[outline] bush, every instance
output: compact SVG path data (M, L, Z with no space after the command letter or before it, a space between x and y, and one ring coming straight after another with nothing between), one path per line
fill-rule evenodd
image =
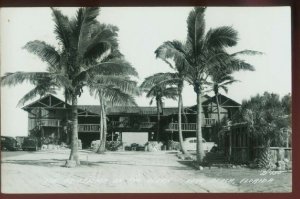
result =
M119 151L123 150L123 143L120 141L106 141L106 149L110 151Z
M180 143L175 141L169 140L168 142L169 150L181 150Z
M146 143L145 151L153 152L157 151L161 151L161 149L163 145L163 143L155 141L150 141Z
M106 141L106 150L111 151L119 151L123 150L123 143L120 141ZM98 149L100 145L100 140L94 140L93 142L92 140L91 146L92 150L96 152Z

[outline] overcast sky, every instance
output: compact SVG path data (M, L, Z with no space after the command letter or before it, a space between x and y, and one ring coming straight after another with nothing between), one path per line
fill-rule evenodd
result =
M238 102L265 91L278 93L281 97L291 92L291 20L289 7L237 8L231 7L208 7L205 17L207 29L220 26L231 26L239 32L239 45L229 50L231 52L248 49L264 52L263 56L245 57L248 62L255 66L256 72L241 72L235 73L235 78L241 81L230 86L227 96ZM184 41L186 37L186 19L192 7L164 7L136 8L102 8L98 18L100 22L113 24L119 27L119 35L120 49L127 59L135 67L139 74L139 82L142 82L144 78L158 72L171 71L165 63L155 58L154 52L157 47L165 41L175 39ZM24 71L44 71L47 65L38 58L21 48L28 42L34 40L42 40L57 47L57 43L54 33L54 24L49 8L1 8L1 38L0 42L1 48L1 75L7 72ZM33 87L27 84L14 87L1 87L1 134L14 136L21 135L27 135L27 113L16 106L20 98ZM195 105L196 98L192 88L186 84L183 94L184 105ZM89 97L89 92L85 92L79 100L79 104L98 104L94 97ZM67 16L74 16L76 8L60 8ZM149 99L140 96L137 101L140 106L149 106ZM172 101L166 101L166 106L176 106L178 102ZM63 98L59 92L58 97Z

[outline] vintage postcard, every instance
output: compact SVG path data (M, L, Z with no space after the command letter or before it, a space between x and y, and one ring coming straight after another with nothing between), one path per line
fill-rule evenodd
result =
M292 189L291 60L291 8L287 6L261 7L207 7L36 7L0 8L1 100L1 193L8 193L255 193L260 192L290 193Z

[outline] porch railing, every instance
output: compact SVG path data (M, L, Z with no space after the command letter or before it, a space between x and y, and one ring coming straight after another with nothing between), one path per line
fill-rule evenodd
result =
M40 125L42 126L51 127L59 127L60 125L60 120L56 119L40 119L42 120L38 120L40 121Z
M120 122L122 121L111 121L110 124L112 127L119 128L130 127L128 128L132 127L145 128L153 128L156 124L156 122L143 122L136 124L130 124L130 123L126 121Z
M208 118L204 118L204 121L202 123L203 126L211 126L216 123L216 119Z
M143 122L140 124L140 128L153 128L156 124L156 122Z
M197 123L183 123L180 125L182 125L181 127L183 131L195 131L197 128ZM202 122L202 126L211 126L216 123L216 120L211 118L204 118ZM167 129L169 131L178 131L178 127L179 127L178 123L170 123Z
M81 132L98 132L100 128L100 125L98 124L79 124L78 127L78 131Z

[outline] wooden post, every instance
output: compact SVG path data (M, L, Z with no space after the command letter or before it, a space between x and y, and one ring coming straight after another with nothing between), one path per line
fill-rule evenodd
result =
M114 134L113 130L111 134L112 136L112 141L114 141L113 137L114 139Z
M229 132L229 148L228 155L229 155L228 159L230 160L231 156L231 152L232 148L231 150L232 144L232 133L230 129Z
M60 121L58 119L58 123L57 126L58 124L57 129L57 136L59 141L60 137Z

